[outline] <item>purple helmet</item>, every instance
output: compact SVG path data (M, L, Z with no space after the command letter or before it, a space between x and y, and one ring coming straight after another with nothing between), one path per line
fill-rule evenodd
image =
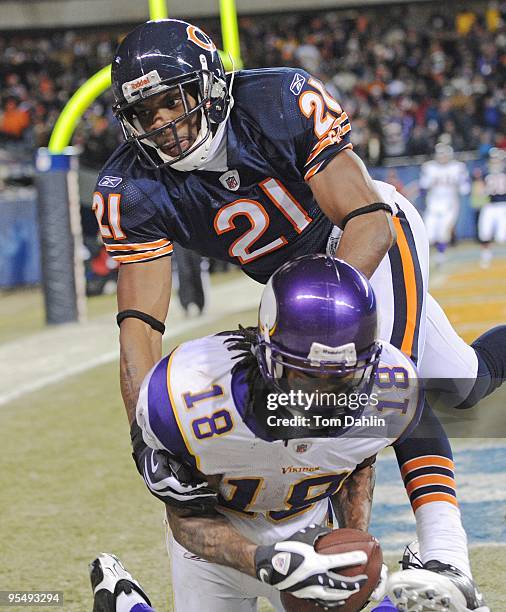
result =
M312 380L313 387L325 381L326 392L332 387L339 392L367 392L371 387L382 347L377 341L377 313L374 292L366 277L346 262L321 254L312 254L299 257L281 266L271 277L263 292L259 310L257 358L263 378L279 393L294 388L293 380ZM328 415L346 414L346 407L329 406L324 412ZM352 412L355 417L360 416L363 408ZM300 407L295 407L292 412L300 412Z

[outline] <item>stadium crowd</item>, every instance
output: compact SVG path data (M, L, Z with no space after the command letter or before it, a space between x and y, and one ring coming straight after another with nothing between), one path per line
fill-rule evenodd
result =
M360 9L248 17L240 18L240 32L244 65L248 68L283 65L301 66L324 81L352 119L354 149L372 165L381 163L385 157L431 153L438 137L444 132L455 151L480 150L484 155L492 145L506 149L506 2L476 1L454 3L424 3ZM79 85L109 62L118 41L131 26L98 30L34 33L4 32L0 37L0 142L13 148L32 149L46 145L59 112ZM110 98L108 93L95 102L87 112L73 140L84 148L83 160L99 168L120 137L110 110ZM221 42L218 20L196 20L217 42Z

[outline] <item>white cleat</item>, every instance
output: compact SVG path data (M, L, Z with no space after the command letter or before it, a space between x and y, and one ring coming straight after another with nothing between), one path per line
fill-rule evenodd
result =
M387 586L387 595L400 612L490 612L478 590L471 579L452 566L446 565L436 561L429 561L421 569L407 569L390 574Z
M90 577L94 598L94 603L93 612L116 612L116 598L121 592L130 593L134 590L141 595L146 601L150 605L149 599L138 583L124 567L120 560L114 555L107 553L102 553L89 565L90 573Z

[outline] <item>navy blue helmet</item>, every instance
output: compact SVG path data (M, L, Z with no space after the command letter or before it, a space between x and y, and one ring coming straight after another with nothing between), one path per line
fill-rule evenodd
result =
M176 169L187 170L195 167L204 161L218 126L227 119L230 106L230 97L224 69L216 47L210 38L199 28L186 22L173 19L164 19L144 23L128 34L118 47L112 63L112 84L115 101L113 111L121 124L126 140L137 147L141 159L151 167L175 165ZM168 95L172 104L175 99L180 101L182 111L180 115L156 128L145 131L139 105L154 96L161 96ZM180 140L181 125L190 120L197 120L199 133L193 141L183 146ZM161 133L171 142L171 156L161 149L159 142ZM178 163L187 158L186 166Z

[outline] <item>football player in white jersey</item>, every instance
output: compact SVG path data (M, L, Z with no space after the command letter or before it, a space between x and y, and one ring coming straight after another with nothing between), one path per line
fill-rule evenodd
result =
M485 204L481 210L478 225L478 236L482 244L481 265L485 268L489 266L492 258L492 253L490 247L491 242L506 243L506 152L502 149L492 148L489 154L488 172L484 175L485 192L489 199L489 203Z
M135 462L151 492L166 503L175 611L241 612L255 610L258 596L268 598L276 610L283 610L279 596L284 590L327 606L339 605L363 586L364 575L346 577L338 571L357 562L361 553L356 551L352 562L339 555L319 555L314 549L315 540L324 534L331 500L340 527L368 528L369 504L362 501L372 494L372 465L375 455L386 446L394 445L417 522L423 568L409 570L407 582L394 583L401 602L429 600L427 609L457 612L488 611L471 579L466 539L456 501L451 456L430 455L431 441L443 432L429 410L423 410L423 394L418 387L415 365L395 347L377 340L376 298L366 277L344 262L325 255L308 255L283 265L269 280L261 300L258 328L209 336L182 344L150 370L141 388L132 435ZM429 594L418 588L418 573L434 575ZM363 495L358 507L354 500L357 493Z
M423 164L419 181L420 189L426 192L426 209L424 220L430 244L437 248L436 260L439 265L444 261L446 248L450 241L452 232L458 219L461 197L470 193L470 178L465 164L454 159L452 146L442 143L438 143L435 148L435 159Z

